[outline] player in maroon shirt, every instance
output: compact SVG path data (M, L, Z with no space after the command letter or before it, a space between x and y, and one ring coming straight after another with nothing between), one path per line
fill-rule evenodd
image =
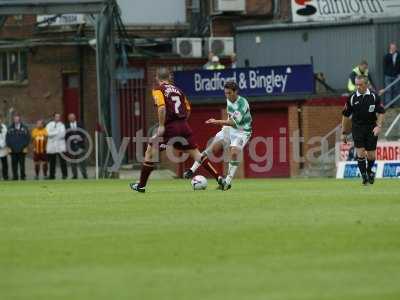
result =
M157 79L159 86L152 91L153 97L158 110L159 125L156 133L151 139L147 147L144 160L141 171L139 183L130 183L131 190L144 193L147 182L150 175L154 168L155 159L157 156L157 152L166 150L167 146L171 146L178 150L189 154L191 158L198 162L201 162L203 167L218 181L220 176L210 162L202 163L202 156L193 138L193 134L187 120L190 114L190 105L188 99L179 88L170 83L170 74L167 69L163 68L157 71Z

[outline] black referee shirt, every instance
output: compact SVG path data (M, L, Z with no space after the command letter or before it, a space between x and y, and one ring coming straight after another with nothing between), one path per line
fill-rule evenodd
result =
M342 113L344 116L349 117L352 115L352 123L356 125L376 125L377 116L376 115L377 113L381 114L385 113L384 107L381 101L379 96L375 93L367 89L366 94L361 94L357 91L350 96L347 101L345 105L344 109Z

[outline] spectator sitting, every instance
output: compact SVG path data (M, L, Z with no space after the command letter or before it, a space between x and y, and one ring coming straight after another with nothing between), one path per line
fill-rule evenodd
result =
M35 127L32 131L33 153L33 158L35 169L35 179L38 180L39 178L40 170L42 165L43 176L46 178L48 169L48 163L46 151L47 137L47 131L45 127L44 129L44 124L43 120L38 120Z
M395 43L390 43L389 47L389 51L384 57L383 67L384 73L384 79L385 87L389 85L399 77L400 73L400 56ZM387 104L392 100L398 95L400 94L400 84L397 83L385 92L384 103Z
M66 133L65 127L61 120L61 115L55 112L53 121L51 121L47 124L46 128L48 135L48 141L46 147L46 151L48 156L50 167L50 175L48 179L54 180L56 171L56 163L57 159L59 160L63 179L67 179L68 175L67 167L66 162L64 158L64 154L66 151L65 133Z
M358 76L364 76L368 77L369 83L369 89L375 90L373 82L370 74L368 68L368 62L364 60L360 62L360 64L353 69L349 77L348 82L348 86L347 84L348 91L352 93L356 91L355 78Z
M4 180L8 180L8 149L6 143L7 128L5 124L2 123L2 120L0 115L0 158L2 166L2 176Z
M211 70L218 70L225 69L225 66L221 64L220 63L219 57L215 55L212 58L212 64L206 69Z
M11 150L12 172L14 181L19 179L24 180L26 179L25 166L25 162L26 154L28 150L28 146L30 142L30 135L28 127L21 122L21 117L18 115L14 115L13 122L7 131L6 141L7 147ZM18 166L20 171L18 175L18 173Z

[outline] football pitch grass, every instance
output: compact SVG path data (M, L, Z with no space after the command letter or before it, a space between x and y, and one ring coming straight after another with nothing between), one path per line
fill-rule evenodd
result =
M0 299L53 299L83 300L124 299L196 299L341 300L400 300L400 180L378 180L374 186L362 187L359 180L340 181L333 179L279 179L275 180L236 180L232 190L225 192L215 190L214 182L209 182L209 190L193 192L188 181L180 180L151 181L146 194L132 193L128 187L128 181L80 181L0 182Z

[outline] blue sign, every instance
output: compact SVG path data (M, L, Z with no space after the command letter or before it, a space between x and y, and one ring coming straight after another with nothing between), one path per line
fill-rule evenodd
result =
M360 172L358 166L358 164L346 164L344 169L344 173L343 178L351 178L360 177Z
M351 162L353 163L347 163L345 164L343 178L350 178L361 177L361 172L360 174L359 168L357 163ZM377 169L377 163L375 163L372 169L375 173Z
M376 174L376 178L390 178L394 179L395 178L400 179L400 161L376 161L373 170ZM358 164L355 162L350 162L340 161L337 166L337 171L336 178L353 178L360 177L360 173L358 168Z
M187 96L192 97L222 97L225 82L232 80L239 84L240 92L243 96L258 96L285 95L297 93L308 94L314 93L314 74L312 65L291 65L289 66L280 66L249 68L228 69L218 70L204 70L178 71L174 72L174 81L177 86L182 89Z
M397 163L384 163L383 169L383 173L382 177L385 178L389 177L390 178L396 177L400 177L400 163L396 162Z

